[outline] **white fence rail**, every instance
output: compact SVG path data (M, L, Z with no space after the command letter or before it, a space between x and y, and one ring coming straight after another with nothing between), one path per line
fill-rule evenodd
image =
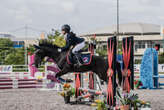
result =
M134 72L139 73L140 71L140 64L134 64ZM164 72L164 64L158 64L158 72Z

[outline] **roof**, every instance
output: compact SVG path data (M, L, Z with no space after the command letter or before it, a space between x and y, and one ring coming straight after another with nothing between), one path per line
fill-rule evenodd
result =
M137 33L135 34L139 33L137 34L152 33L160 33L160 29L161 29L160 25L153 24L141 23L129 23L125 24L120 24L119 27L119 33L123 33L121 34L128 33ZM98 30L88 32L83 34L83 35L98 34L112 34L117 32L116 29L117 31L117 26L115 25L107 27L100 29L96 29Z
M11 33L4 32L0 32L0 38L13 38L16 37L10 34Z
M12 41L18 41L31 40L36 40L40 38L38 37L27 37L21 36L23 37L19 37L11 38Z

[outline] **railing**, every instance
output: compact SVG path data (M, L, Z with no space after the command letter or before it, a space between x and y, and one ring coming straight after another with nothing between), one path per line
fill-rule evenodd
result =
M0 72L30 72L29 67L29 65L0 65ZM45 72L45 67L46 66L42 65L38 68L39 72Z

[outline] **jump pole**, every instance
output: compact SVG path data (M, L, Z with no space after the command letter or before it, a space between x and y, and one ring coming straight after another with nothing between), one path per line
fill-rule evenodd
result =
M124 90L128 92L130 92L131 88L133 91L134 87L134 50L133 52L134 39L132 35L131 37L129 37L123 38L122 46L123 54L123 69L122 73L123 77L123 84L122 82L123 90Z

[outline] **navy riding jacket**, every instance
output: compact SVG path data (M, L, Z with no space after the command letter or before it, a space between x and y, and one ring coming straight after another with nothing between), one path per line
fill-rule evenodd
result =
M66 39L66 46L60 49L63 51L67 50L72 46L74 46L78 44L83 42L84 40L84 38L76 37L77 36L73 33L71 32L67 34Z

